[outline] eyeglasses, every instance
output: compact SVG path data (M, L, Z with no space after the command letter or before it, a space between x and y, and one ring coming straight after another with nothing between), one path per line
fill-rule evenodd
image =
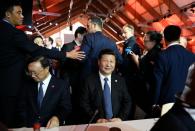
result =
M31 75L38 76L42 73L44 69L40 70L42 71L36 72L32 71L26 73L28 74L26 75L33 76Z

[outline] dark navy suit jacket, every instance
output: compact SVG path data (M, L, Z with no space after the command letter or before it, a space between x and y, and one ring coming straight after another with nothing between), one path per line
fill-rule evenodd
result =
M21 102L20 100L19 109L19 116L21 120L23 125L28 127L32 127L34 123L38 121L39 122L41 123L41 126L46 126L47 123L52 116L57 116L59 119L61 125L64 122L71 111L71 107L70 92L67 84L64 80L58 79L52 76L43 99L41 109L38 108L37 100L38 90L38 83L30 80L25 84L25 89L22 93Z
M195 122L189 114L190 113L188 113L184 110L183 106L178 104L177 102L166 114L162 116L158 122L157 120L157 122L151 130L152 131L195 131Z
M195 55L192 53L188 51L180 45L172 45L165 50L160 53L155 66L154 69L155 82L156 82L155 86L155 90L153 100L153 104L159 104L161 105L167 103L176 101L174 95L179 92L183 92L182 91L184 87L186 78L189 66L194 62L195 62Z
M85 77L91 73L91 72L95 72L98 71L98 66L97 64L98 56L101 50L104 49L109 48L107 49L112 49L116 55L117 62L122 63L122 57L118 50L116 45L112 40L105 36L104 36L102 32L98 31L99 32L91 33L90 33L84 36L81 47L81 50L85 52L86 54L86 58L84 62L83 67L82 75Z

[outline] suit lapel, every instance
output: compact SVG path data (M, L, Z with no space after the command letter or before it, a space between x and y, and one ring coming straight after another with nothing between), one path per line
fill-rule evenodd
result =
M103 92L101 83L99 74L96 74L98 75L94 78L96 78L96 82L94 83L96 88L97 88L98 93L97 91L98 94L97 96L98 96L97 100L99 101L97 101L98 105L97 103L99 113L100 115L100 117L104 117L104 105L103 96Z
M115 100L114 100L118 93L117 90L118 81L114 75L112 73L111 78L111 94L112 106L113 116L114 114L114 109L115 111L114 107L116 107L115 102Z
M53 79L56 79L52 76L51 78L48 86L44 97L43 99L41 108L47 107L44 105L48 105L49 102L52 96L53 90L54 90L56 85L55 84L55 80Z

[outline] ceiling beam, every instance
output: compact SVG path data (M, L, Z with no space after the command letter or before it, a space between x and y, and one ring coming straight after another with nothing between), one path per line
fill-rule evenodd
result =
M149 4L146 0L137 0L140 4L141 5L148 11L146 12L149 12L154 18L158 18L162 16Z
M192 24L193 23L185 13L181 12L181 10L176 4L173 0L163 0L164 3L168 6L170 11L174 13L179 17L181 18L182 17L181 21L185 22L184 23L184 24L187 23ZM194 35L195 33L195 29L193 28L188 29L192 32L193 32Z
M49 24L50 22L54 23L58 23L59 25L59 21L60 19L67 20L68 18L68 9L66 12L59 17L57 18L59 19L52 19L48 20L45 24L41 24L38 26L36 27L41 30L43 28L46 26L51 26ZM77 9L81 14L83 7L84 9L85 4L83 3L84 4L80 4L77 6L73 7L72 11L71 14L73 17L73 13L72 12L76 11Z
M57 22L60 23L58 26L52 25L46 27L40 30L41 33L45 34L51 31L56 29L57 28L61 25L64 24L68 24L66 20L65 21L65 19L67 18L61 19ZM80 11L79 10L75 10L72 14L74 15L70 18L70 20L76 17L78 17L76 16L80 14Z
M116 38L118 39L116 40L120 40L121 39L119 35L117 34L119 33L114 33L118 31L114 29L113 28L114 31L111 30L111 28L110 30L108 26L103 26L107 28L105 28L106 30L109 29L108 31ZM95 12L100 13L104 13L99 7L101 6L97 5L94 5L92 2L92 7L94 11ZM108 23L103 23L106 24Z
M116 33L111 30L113 29L110 29L108 25L104 24L104 26L103 26L105 30L109 32L115 39L115 40L120 41L121 40L119 36L118 37L118 33L117 35Z
M146 20L139 14L137 14L139 13L135 10L127 3L124 8L126 10L132 14L139 22L146 22Z
M134 26L136 32L137 31L140 35L142 31L140 29L135 23L128 18L122 13L120 12L116 12L116 14L129 24L133 26Z

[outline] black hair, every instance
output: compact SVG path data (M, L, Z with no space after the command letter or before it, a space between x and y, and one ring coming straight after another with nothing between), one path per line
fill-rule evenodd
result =
M88 20L92 20L90 22L94 24L97 24L101 29L103 27L103 23L101 18L97 17L92 17Z
M115 58L116 60L116 56L113 50L111 49L105 49L101 50L98 56L99 61L101 59L103 55L113 55Z
M12 12L13 11L13 7L16 6L21 6L22 8L22 5L20 1L18 0L1 0L0 5L0 19L2 19L6 17L6 13L7 11Z
M164 37L167 42L170 42L179 40L181 33L181 28L178 26L174 25L170 25L165 28L163 34L164 32Z
M78 36L78 34L83 34L87 32L87 29L84 27L81 26L77 28L74 34L75 38L79 37Z
M33 62L40 62L41 66L44 68L46 68L50 66L50 64L49 59L44 57L45 56L38 56L36 57L30 57L27 62L27 66L28 65Z
M41 38L43 41L43 38L39 35L37 35L33 37L33 41L37 38Z
M157 47L162 48L162 43L161 45L162 38L162 34L158 33L160 32L154 31L149 31L145 34L149 36L150 41L154 41L155 43L156 48Z
M48 38L51 43L52 46L54 40L52 40L54 39L50 37Z

